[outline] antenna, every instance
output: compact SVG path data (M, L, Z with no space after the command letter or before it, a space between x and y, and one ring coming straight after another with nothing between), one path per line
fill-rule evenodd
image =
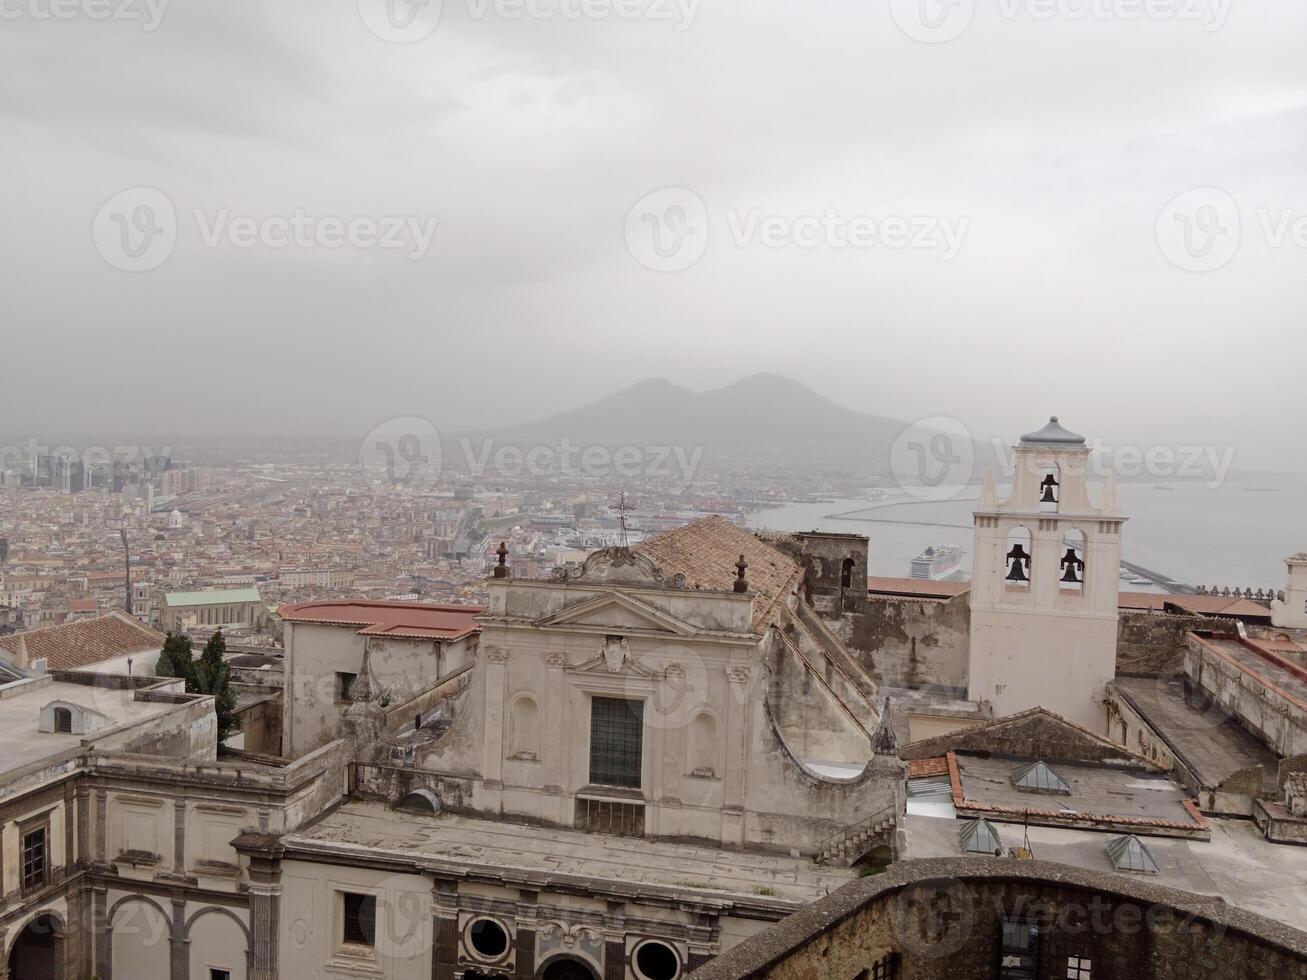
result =
M635 506L627 503L624 490L619 494L619 500L612 508L618 512L619 519L620 547L624 548L629 548L628 528L626 522L626 514L635 510Z
M130 554L125 523L120 529L121 540L123 547L125 563L125 608L128 615L132 615L133 611Z

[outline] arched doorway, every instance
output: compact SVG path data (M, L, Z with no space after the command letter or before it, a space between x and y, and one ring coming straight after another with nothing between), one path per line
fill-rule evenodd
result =
M598 980L597 974L584 962L564 956L549 963L540 974L540 980Z
M8 962L8 975L11 980L62 980L64 973L62 966L64 935L62 925L54 915L45 914L33 919L18 936L11 950Z

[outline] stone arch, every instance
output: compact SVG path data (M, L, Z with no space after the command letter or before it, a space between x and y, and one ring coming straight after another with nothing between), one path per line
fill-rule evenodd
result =
M133 893L119 898L109 909L105 920L111 924L115 915L119 908L128 903L136 902L152 906L163 917L170 929L173 925L171 916L159 902L149 896L139 893Z
M848 589L853 587L853 574L856 568L856 560L852 557L848 557L844 559L841 568L841 588Z
M169 912L157 901L151 897L140 893L133 893L119 898L109 909L106 919L106 930L109 940L111 968L115 976L138 976L167 975L170 969L172 936L175 925ZM139 923L117 922L123 909L133 905L146 911L147 928L139 929ZM149 927L149 917L156 914L161 924L157 931ZM138 938L138 942L131 942L134 936Z
M510 758L535 761L540 757L540 733L539 706L533 694L523 692L514 697L510 704L508 715L509 723L508 741Z
M70 976L67 960L67 924L63 915L53 908L42 908L35 911L12 933L12 941L7 940L4 949L4 958L0 965L11 971L14 965L14 958L19 952L19 947L30 929L43 920L49 920L51 926L48 952L37 952L37 956L44 956L51 975L57 980L63 980ZM10 971L7 975L14 976Z
M184 935L190 967L190 976L198 978L208 976L206 967L216 966L226 969L231 968L233 980L244 980L251 972L253 951L250 931L246 923L232 910L223 906L210 905L198 909L185 922ZM199 919L215 916L229 924L219 929L220 936L206 935L204 930L193 937L192 930ZM245 947L239 969L229 945L233 937L230 923L235 923Z
M14 947L24 931L32 924L43 917L50 918L56 928L55 935L65 939L67 935L67 925L64 916L54 908L40 908L35 910L26 918L15 924L5 938L5 943L3 951L6 960L12 952Z
M592 980L601 980L600 973L592 963L571 953L556 953L543 960L539 965L535 974L536 980L560 980L567 977L566 968L573 968L577 975L583 975L588 977Z
M200 918L209 914L217 914L227 916L239 926L244 936L248 948L251 941L250 931L246 923L231 909L221 906L211 905L199 909L186 920L184 928L184 938L189 939L191 930L195 922Z

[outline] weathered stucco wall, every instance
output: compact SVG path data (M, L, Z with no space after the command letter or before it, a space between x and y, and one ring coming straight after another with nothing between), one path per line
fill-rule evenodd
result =
M947 601L941 601L869 596L860 611L844 612L831 626L871 675L880 681L905 686L934 685L949 688L966 689L970 616L968 598L966 594Z
M1232 621L1215 620L1199 616L1167 614L1133 611L1121 611L1118 632L1117 661L1117 674L1176 674L1184 672L1185 650L1185 634L1191 630L1228 628L1232 633L1235 627Z

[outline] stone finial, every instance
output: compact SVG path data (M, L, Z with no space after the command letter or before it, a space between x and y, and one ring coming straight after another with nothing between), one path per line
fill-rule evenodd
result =
M996 476L994 467L990 466L986 468L985 478L978 503L978 509L984 510L991 509L997 506L997 495Z
M737 578L734 584L734 589L735 593L747 593L749 590L749 586L746 576L748 565L743 554L741 554L739 560L736 564L737 574Z
M365 704L370 703L378 699L383 691L373 676L371 668L371 646L366 644L362 664L358 674L350 686L348 693L351 701L357 704Z
M898 747L897 738L891 720L891 699L886 698L881 714L880 721L871 738L871 748L875 755L892 756L898 758Z
M30 660L25 641L24 635L20 632L18 635L18 641L17 650L15 654L15 663L18 668L25 670L30 667Z
M494 570L493 577L500 579L509 578L509 569L507 565L507 558L509 553L506 542L501 541L499 547L496 552L498 556L498 563Z

